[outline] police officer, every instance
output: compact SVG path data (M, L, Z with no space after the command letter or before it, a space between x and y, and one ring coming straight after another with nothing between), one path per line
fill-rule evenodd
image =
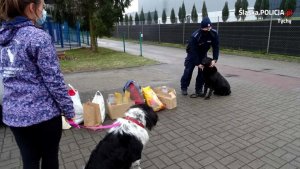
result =
M198 74L196 80L195 91L196 92L189 97L194 98L199 97L203 94L202 90L204 82L203 79L203 74L202 70L204 66L200 64L203 58L207 57L207 53L211 46L213 50L213 61L211 65L212 66L214 66L218 59L219 53L219 39L216 30L212 29L211 22L209 18L208 17L204 17L201 23L201 28L195 31L192 35L190 39L186 50L187 52L187 56L185 59L184 65L185 67L183 75L181 79L181 87L182 95L188 95L187 90L191 80L194 68L196 65L198 68Z

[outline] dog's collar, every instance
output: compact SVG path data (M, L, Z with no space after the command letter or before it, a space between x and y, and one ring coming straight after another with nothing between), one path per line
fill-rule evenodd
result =
M145 128L145 126L139 121L131 117L127 116L123 118L127 120L128 120L138 125L143 128Z

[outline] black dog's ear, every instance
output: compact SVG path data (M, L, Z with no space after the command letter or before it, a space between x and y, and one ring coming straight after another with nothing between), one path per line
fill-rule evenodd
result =
M158 120L158 116L157 113L155 113L151 107L146 104L140 104L138 105L134 105L130 108L140 108L145 112L146 128L148 128L150 130L155 126Z
M158 120L158 116L157 113L155 113L151 107L146 104L142 104L140 105L142 109L143 109L145 113L146 127L147 128L150 130L155 126Z

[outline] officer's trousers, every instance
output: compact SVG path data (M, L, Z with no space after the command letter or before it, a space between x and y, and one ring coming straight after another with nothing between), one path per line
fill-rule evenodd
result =
M186 62L185 65L185 67L183 75L181 79L181 89L183 90L187 90L188 86L189 87L193 72L194 68L195 68L195 64L191 62ZM204 82L203 77L203 72L200 68L196 67L198 68L198 72L196 80L195 89L196 92L202 91L203 86Z

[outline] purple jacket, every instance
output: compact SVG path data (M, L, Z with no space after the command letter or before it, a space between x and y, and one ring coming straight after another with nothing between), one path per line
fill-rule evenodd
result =
M20 127L30 126L53 118L62 114L62 113L68 118L72 118L74 114L73 104L67 92L67 88L64 82L63 76L60 70L59 63L56 52L56 50L49 35L45 31L34 26L34 25L31 21L24 17L16 17L14 20L4 23L2 28L0 30L0 69L3 76L4 93L3 98L3 122L9 126Z

